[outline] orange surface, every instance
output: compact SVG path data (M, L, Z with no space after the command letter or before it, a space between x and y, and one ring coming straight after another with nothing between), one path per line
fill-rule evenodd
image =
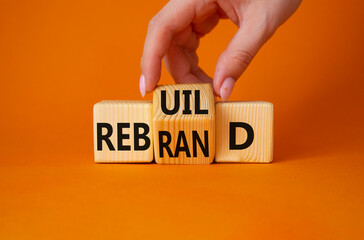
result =
M273 102L275 107L274 140L274 162L270 164L216 164L205 166L162 166L153 164L123 165L93 164L92 104L104 99L140 99L138 83L140 73L139 62L149 19L164 5L166 1L21 1L1 0L0 5L0 92L1 103L0 174L0 239L119 239L123 238L198 239L363 239L364 191L364 96L363 1L304 1L296 13L261 50L235 88L230 100L263 100ZM215 31L203 39L199 51L202 66L212 75L218 57L237 29L233 24L225 20L220 23ZM162 83L172 82L164 68Z

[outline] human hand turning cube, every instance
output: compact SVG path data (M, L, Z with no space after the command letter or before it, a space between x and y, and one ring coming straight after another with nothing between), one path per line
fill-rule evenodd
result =
M215 158L215 162L258 162L265 163L272 161L273 143L273 104L266 102L219 102L215 104L212 88L210 84L178 84L174 85L163 85L156 88L153 95L153 103L149 101L103 101L94 105L94 136L95 162L118 162L122 163L151 162L153 158L153 146L154 148L154 159L161 164L210 164Z

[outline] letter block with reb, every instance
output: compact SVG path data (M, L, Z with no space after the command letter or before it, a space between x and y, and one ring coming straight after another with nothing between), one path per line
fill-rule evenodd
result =
M173 85L163 85L156 88L153 95L153 131L155 159L157 163L164 164L208 164L213 161L215 152L215 111L213 91L211 84L177 84Z
M216 105L216 151L215 162L242 162L265 163L271 162L273 158L273 104L266 102L260 102L218 102Z
M94 150L95 162L122 163L153 162L152 124L152 101L114 101L102 101L94 105Z

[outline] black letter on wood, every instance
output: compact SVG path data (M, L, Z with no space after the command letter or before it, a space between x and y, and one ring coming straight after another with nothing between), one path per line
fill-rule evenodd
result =
M199 136L197 131L194 130L192 133L193 135L193 157L197 157L197 146L196 142L198 142L201 149L205 157L209 157L209 152L208 135L208 131L205 130L204 133L205 142L205 146L203 146L202 142Z
M130 138L129 134L123 134L122 131L123 128L130 128L130 123L117 123L117 127L118 137L117 135L118 143L118 150L123 151L129 151L131 150L131 146L127 145L123 145L123 139L128 139Z
M147 150L150 146L150 140L148 136L147 138L147 134L149 133L149 127L147 124L143 123L134 123L134 150L138 151ZM143 146L140 146L139 143L139 139L144 139L145 143ZM143 128L144 130L142 134L139 133L139 128Z
M115 149L112 143L109 138L112 134L113 130L111 125L107 123L97 123L97 149L98 151L102 151L102 141L103 139L106 143L110 151L115 151ZM107 133L104 135L102 135L102 128L106 128L107 129Z
M190 106L190 96L192 93L192 91L190 90L183 90L184 97L185 101L185 107L183 111L183 114L192 114Z
M201 108L200 103L200 90L195 90L195 114L208 114L208 109L202 109L201 111L200 106Z
M174 157L178 157L179 156L179 152L182 151L186 152L186 156L188 157L192 157L191 156L188 145L184 131L179 131L179 132L176 145L175 153ZM183 142L183 147L181 147L181 139Z
M171 134L167 131L159 131L159 154L161 158L164 157L163 150L164 147L166 149L169 156L169 157L173 157L172 151L171 150L169 146L169 145L171 141ZM163 136L165 136L167 137L167 141L165 142L163 142Z
M177 113L179 109L180 103L180 92L179 90L175 90L175 97L174 104L175 104L173 109L172 110L168 110L166 106L166 90L161 90L161 106L163 113L167 114L168 115L173 115Z
M229 128L230 133L229 144L229 149L232 150L241 150L247 148L253 143L254 137L254 131L252 127L248 124L243 122L230 122ZM238 127L243 128L246 130L247 134L247 138L244 144L236 144L236 128Z

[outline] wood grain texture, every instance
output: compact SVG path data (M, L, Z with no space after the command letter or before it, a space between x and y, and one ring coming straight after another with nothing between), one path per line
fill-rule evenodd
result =
M102 101L94 105L94 148L95 162L124 163L152 162L153 160L152 122L152 101L127 101L115 100L113 101ZM135 150L134 141L134 123L146 123L149 127L149 131L146 135L150 140L150 145L148 149L144 150ZM97 150L97 123L107 123L112 126L113 132L110 139L115 149L113 151L109 149L105 141L102 141L102 150ZM122 139L123 145L130 146L130 150L119 150L117 136L118 138L117 125L119 123L129 123L131 128L123 128L122 134L129 134L129 139ZM144 146L145 140L143 139L139 139L139 144ZM141 135L143 133L143 129L136 128ZM103 135L105 135L108 129L102 129Z
M257 102L218 102L216 105L216 151L215 162L241 162L264 163L268 163L272 161L273 157L273 104L266 102L255 101ZM253 128L254 134L254 139L250 146L242 150L238 149L234 150L230 149L230 142L231 138L230 133L230 122L241 122L249 124ZM244 128L236 128L236 143L239 144L246 142L248 133Z
M214 158L215 148L215 113L214 98L212 88L210 84L176 84L174 85L168 85L158 86L155 90L153 96L153 131L155 159L157 163L164 164L208 164L212 162ZM159 137L160 131L168 131L171 135L171 141L169 146L173 155L176 153L176 146L180 132L182 131L185 136L191 156L189 157L185 151L180 151L178 157L169 155L165 148L162 148L163 156L161 156ZM165 114L162 110L161 105L161 92L166 90L166 105L167 109L172 109L175 105L175 90L180 90L180 107L177 113L170 115ZM193 138L193 131L197 132L202 142L204 145L207 138L208 144L208 155L205 155L199 145L196 144L197 148L195 158L193 155L193 142L195 142ZM191 114L184 114L183 111L185 108L185 97L182 93L183 90L191 90L190 103ZM208 109L208 114L196 114L195 102L196 100L195 90L200 92L200 109ZM208 136L205 139L205 131L207 131Z

